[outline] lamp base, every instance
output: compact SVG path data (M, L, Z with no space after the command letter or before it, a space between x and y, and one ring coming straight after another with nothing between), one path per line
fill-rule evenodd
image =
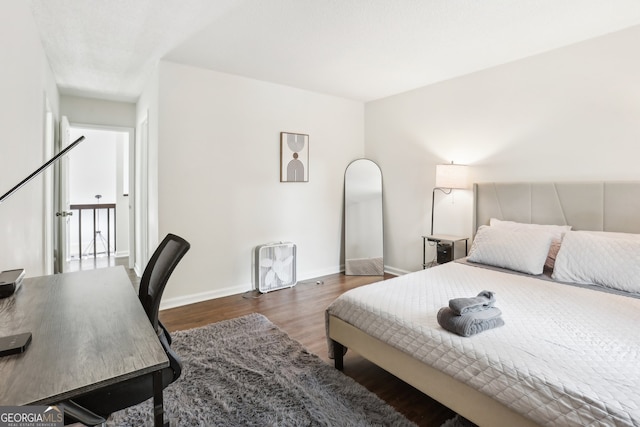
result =
M14 270L10 270L4 271L0 273L0 298L5 298L11 296L20 286L24 277L25 273L24 269L16 269Z

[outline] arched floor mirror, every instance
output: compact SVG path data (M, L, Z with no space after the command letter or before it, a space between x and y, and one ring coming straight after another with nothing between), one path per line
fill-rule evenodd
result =
M378 164L368 159L359 159L350 163L345 172L345 275L384 275L383 250L382 180L382 174Z

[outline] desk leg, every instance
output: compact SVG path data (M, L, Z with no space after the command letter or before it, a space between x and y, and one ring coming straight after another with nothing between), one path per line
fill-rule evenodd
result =
M162 370L158 370L153 373L153 390L154 394L153 398L154 404L154 427L169 427L169 422L164 422L163 394L162 374Z

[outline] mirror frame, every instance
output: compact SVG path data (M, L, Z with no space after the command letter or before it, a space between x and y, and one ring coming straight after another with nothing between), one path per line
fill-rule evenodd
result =
M383 192L383 178L380 166L372 160L365 158L361 158L351 161L345 170L344 181L344 247L345 275L359 275L384 276L384 225L383 202L384 197ZM373 187L377 190L379 185L379 218L380 216L379 247L377 241L378 237L374 237L373 245L376 245L377 250L373 253L363 254L356 250L356 256L353 256L354 251L352 248L354 242L350 242L349 223L349 171L354 171L355 164L361 164L365 161L370 166L375 167L375 172L374 183ZM360 236L355 237L359 237L364 246L370 247L372 242L362 241L364 239ZM374 173L373 169L367 172ZM378 204L376 197L375 203Z

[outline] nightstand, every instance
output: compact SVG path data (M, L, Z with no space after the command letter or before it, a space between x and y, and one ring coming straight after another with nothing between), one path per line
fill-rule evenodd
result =
M454 249L457 242L465 241L465 256L468 256L468 237L463 237L448 235L430 235L426 236L422 236L423 242L423 269L436 265L445 263L454 260ZM427 242L435 242L437 252L436 263L431 262L429 263L426 262L426 250Z

